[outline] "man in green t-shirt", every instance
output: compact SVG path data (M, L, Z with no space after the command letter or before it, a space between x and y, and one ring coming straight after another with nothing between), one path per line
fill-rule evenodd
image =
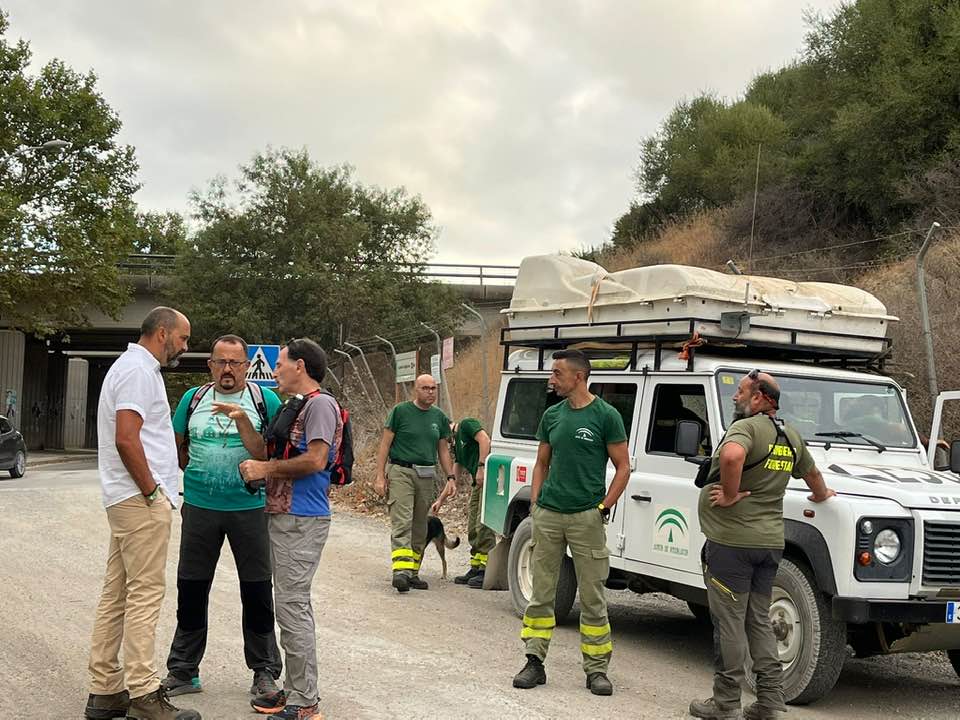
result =
M178 594L177 625L167 662L168 674L162 684L170 696L201 691L199 669L207 639L207 602L224 538L229 541L239 577L245 661L254 674L251 692L258 695L275 692L282 665L275 637L269 544L263 494L249 494L237 468L240 462L253 458L266 459L266 448L262 433L264 426L278 411L281 401L271 390L246 384L248 345L241 337L227 334L214 341L208 362L213 382L187 391L180 401L172 420L184 478L184 497L177 581Z
M702 489L699 501L699 520L707 541L703 550L704 576L715 634L716 665L713 694L708 700L691 702L689 713L695 717L717 720L740 718L741 688L748 649L756 677L757 702L743 710L745 720L769 720L785 709L777 641L769 620L772 589L784 546L783 499L790 477L803 478L812 492L808 499L813 502L823 502L836 493L827 488L799 432L776 417L781 392L773 376L753 370L742 379L734 396L734 419L711 461L710 483Z
M496 541L495 533L480 521L480 512L483 493L484 471L486 459L490 452L491 441L489 436L478 419L469 417L450 425L454 440L454 451L455 473L459 477L465 474L469 477L472 489L469 503L468 520L468 539L471 555L470 568L466 574L454 578L455 584L465 584L474 589L482 589L489 552L494 548ZM447 498L446 487L431 508L431 513L436 514Z
M588 689L595 695L612 695L613 687L606 674L613 649L604 588L609 571L606 524L629 479L630 467L626 433L621 415L616 409L589 391L590 362L579 349L554 352L550 384L564 400L546 410L537 431L539 445L531 486L531 514L533 522L532 595L524 614L521 634L527 659L525 667L514 677L513 687L528 689L546 682L544 662L555 625L554 606L560 569L569 546L577 576L581 608L580 625L582 663ZM608 458L616 471L608 490L606 483Z
M377 456L375 491L386 496L391 520L392 570L392 586L402 593L408 592L410 588L426 590L429 584L418 576L426 540L428 512L436 494L435 469L438 459L446 476L445 497L456 493L455 478L447 440L450 435L450 421L436 405L438 385L432 375L420 375L415 382L413 401L398 403L388 414Z

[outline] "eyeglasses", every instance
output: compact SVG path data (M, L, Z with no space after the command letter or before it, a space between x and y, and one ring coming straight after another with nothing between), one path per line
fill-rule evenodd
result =
M249 363L245 360L231 360L217 359L208 361L211 365L221 369L229 366L232 369L241 367Z

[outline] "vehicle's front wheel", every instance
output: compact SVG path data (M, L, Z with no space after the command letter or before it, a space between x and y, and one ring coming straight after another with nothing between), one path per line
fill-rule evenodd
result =
M25 473L25 466L26 458L23 451L18 451L16 455L14 465L10 468L9 473L12 478L21 478Z
M810 570L796 561L782 559L774 584L771 601L770 616L783 669L783 688L786 702L799 705L811 703L826 695L835 685L846 658L846 623L833 619L828 599L818 588ZM752 670L752 664L748 659L747 676L751 689L755 689L756 680Z
M515 612L522 617L531 597L533 584L532 559L532 533L533 521L531 517L527 517L518 526L512 536L508 561L508 579ZM575 570L571 559L565 555L561 562L554 613L557 624L562 623L570 613L576 596L577 586Z
M960 649L952 649L946 651L949 660L956 674L960 677Z

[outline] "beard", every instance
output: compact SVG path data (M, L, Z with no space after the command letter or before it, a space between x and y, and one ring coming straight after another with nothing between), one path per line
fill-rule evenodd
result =
M167 360L165 367L172 368L176 368L179 364L179 359L183 352L184 351L175 351L173 343L169 342L165 346L164 350Z
M753 416L750 411L749 406L743 407L735 403L734 406L734 410L732 419L734 422L743 419Z

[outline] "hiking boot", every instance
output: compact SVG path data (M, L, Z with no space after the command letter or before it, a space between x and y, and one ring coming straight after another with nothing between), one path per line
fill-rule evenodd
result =
M398 592L403 593L409 592L410 588L410 579L405 575L397 573L393 575L392 582L392 586L397 589Z
M323 716L319 709L318 704L308 706L287 705L272 717L282 720L323 720Z
M586 682L586 687L595 695L601 695L608 696L613 694L613 686L605 673L601 672L596 672L587 675Z
M535 656L527 655L527 662L523 669L513 678L513 688L530 689L536 686L545 684L546 680L545 668L541 660Z
M256 697L250 702L252 708L256 711L260 713L273 715L278 714L284 710L286 703L286 696L284 691L280 690L275 693Z
M125 718L130 702L129 694L126 689L118 693L108 694L89 694L85 710L85 717L89 720L112 720L116 718Z
M472 589L483 589L483 586L485 574L485 570L480 570L476 575L467 582L467 586Z
M195 677L188 681L180 679L171 673L161 681L161 686L169 697L185 694L197 693L202 692L202 685L199 677Z
M465 575L457 576L453 579L455 584L468 584L474 577L483 571L479 568L475 567L471 567Z
M743 716L744 720L776 720L780 717L779 713L786 710L783 708L772 708L768 706L759 705L759 702L755 702L743 708Z
M413 576L409 578L409 586L414 589L421 590L425 590L429 589L428 583L417 576Z
M177 708L168 701L166 692L161 687L157 690L144 696L131 699L130 705L127 711L127 720L201 720L201 714L194 710Z
M270 671L262 669L254 672L253 682L250 689L250 694L257 696L271 695L277 693L280 689Z
M740 717L740 706L733 706L719 705L712 697L702 701L692 701L689 707L689 714L696 718L700 718L704 720L738 720Z

